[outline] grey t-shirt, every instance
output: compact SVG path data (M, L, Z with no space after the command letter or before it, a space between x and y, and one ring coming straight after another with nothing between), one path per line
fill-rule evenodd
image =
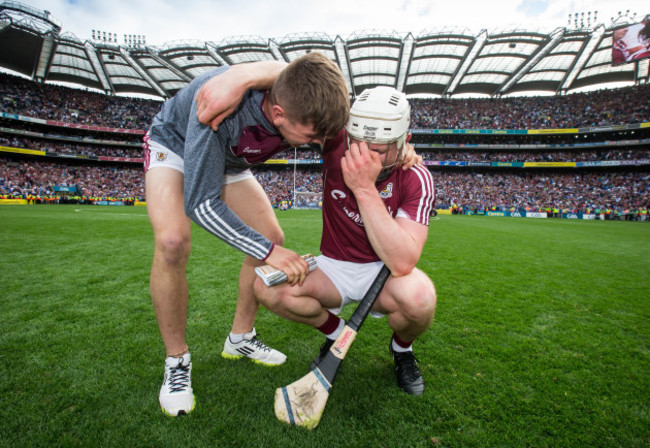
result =
M260 260L266 260L274 245L266 238L245 224L221 199L223 180L226 170L241 171L256 163L261 163L278 153L288 149L289 145L278 131L268 120L261 109L266 93L259 91L249 91L234 113L225 120L216 132L198 121L195 97L202 85L214 76L225 71L229 67L221 67L197 77L163 105L161 110L154 118L149 132L151 140L161 144L184 159L184 192L185 212L194 222L230 245Z

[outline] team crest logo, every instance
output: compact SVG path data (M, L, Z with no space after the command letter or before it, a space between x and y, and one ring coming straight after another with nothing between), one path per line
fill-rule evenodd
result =
M156 160L159 162L164 162L167 158L167 153L163 152L157 152L156 156Z
M386 185L386 186L380 193L380 197L384 199L392 197L393 184L391 182Z

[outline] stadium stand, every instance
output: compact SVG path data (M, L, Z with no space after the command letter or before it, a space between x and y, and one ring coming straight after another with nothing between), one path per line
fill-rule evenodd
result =
M650 203L650 145L649 128L640 125L649 121L648 85L558 97L502 99L413 100L413 121L430 116L463 118L468 111L490 110L490 114L479 118L476 114L468 118L482 126L476 130L463 128L471 121L454 123L456 133L444 133L445 129L422 128L422 120L413 131L415 144L435 176L438 191L437 208L455 213L545 212L550 216L565 213L603 213L607 218L642 219ZM71 202L90 203L109 200L130 203L144 200L141 139L150 118L142 114L120 122L119 114L142 107L141 100L115 97L108 102L96 100L98 94L57 86L55 95L43 85L4 75L0 138L0 194L4 198L24 198L34 202ZM275 207L294 200L294 162L296 191L319 193L322 187L319 172L320 155L314 148L299 148L279 155L273 163L255 170ZM496 133L515 110L540 109L542 101L546 110L573 111L555 114L554 127L541 134L529 134L527 129L515 134ZM585 103L596 117L617 117L618 121L582 121L571 113L580 115ZM612 98L628 98L634 110L622 111L612 109ZM84 121L67 122L71 104L86 111ZM154 114L160 103L152 102L148 114ZM29 101L18 101L16 91ZM108 103L112 112L101 113ZM98 117L95 123L86 117ZM474 133L480 129L488 133Z
M308 33L267 40L251 36L224 39L221 43L178 41L158 47L132 47L103 42L83 41L68 33L61 34L61 26L45 12L14 2L0 4L1 39L0 66L24 77L0 73L0 199L25 198L32 202L133 203L144 200L141 139L163 100L170 97L197 75L217 66L257 60L282 59L289 61L309 50L321 51L340 64L353 100L364 88L390 84L409 94L440 98L412 98L412 141L437 182L437 207L440 212L553 216L584 215L624 219L646 219L650 195L650 58L613 67L611 59L614 31L630 24L624 21L590 27L559 28L552 33L506 30L471 34L466 30L424 31L419 35L369 31L334 38L322 33ZM311 193L311 204L322 188L319 172L320 154L313 148L297 148L254 170L275 206L292 203L296 192ZM626 82L630 87L573 93L577 89L615 82ZM507 96L541 90L552 96ZM133 93L153 96L149 100L119 96ZM81 88L74 89L44 81L76 83ZM482 94L488 98L461 98L468 93Z

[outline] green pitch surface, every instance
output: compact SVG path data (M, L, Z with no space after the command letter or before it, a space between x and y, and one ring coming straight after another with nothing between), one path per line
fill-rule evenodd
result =
M437 286L438 304L434 325L414 346L428 387L423 397L411 397L398 390L387 346L391 333L385 321L368 318L341 368L319 427L311 432L277 422L273 409L274 390L304 376L323 338L316 330L283 320L261 309L256 325L263 341L289 355L286 365L270 369L244 361L228 361L219 356L233 316L241 255L196 226L189 269L190 299L188 335L193 361L193 383L198 405L191 415L173 420L161 413L156 399L162 378L164 354L147 288L153 237L144 207L42 206L0 206L0 308L0 446L280 447L646 447L650 445L650 223L600 222L449 216L431 222L429 240L419 266L431 276ZM318 211L278 212L286 237L286 246L300 253L317 253L321 223Z

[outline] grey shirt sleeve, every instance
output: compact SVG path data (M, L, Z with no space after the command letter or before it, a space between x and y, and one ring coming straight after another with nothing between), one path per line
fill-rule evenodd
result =
M259 260L266 260L273 248L273 243L243 222L221 199L222 188L226 165L226 153L229 143L225 134L217 132L199 122L195 113L190 113L184 147L184 186L185 212L194 222L233 247ZM196 110L196 103L193 101L191 111Z

